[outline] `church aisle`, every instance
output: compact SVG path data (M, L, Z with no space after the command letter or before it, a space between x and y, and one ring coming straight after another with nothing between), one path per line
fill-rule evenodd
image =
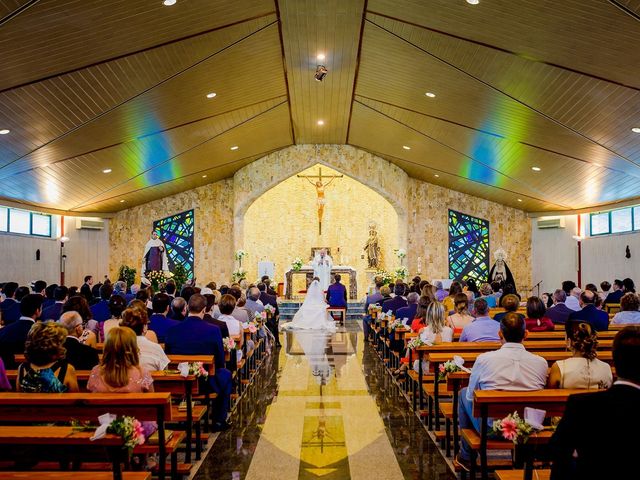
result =
M363 479L375 475L376 479L451 479L447 467L426 433L403 399L391 394L390 383L379 362L364 344L362 332L356 324L349 322L350 326L335 333L300 331L283 333L283 347L266 367L264 381L241 402L234 428L219 437L195 479L218 478L237 480L279 479L284 480L321 478L326 480Z

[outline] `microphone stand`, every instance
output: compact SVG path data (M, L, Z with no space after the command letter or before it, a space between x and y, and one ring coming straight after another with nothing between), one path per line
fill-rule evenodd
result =
M537 296L540 297L540 286L543 282L543 280L540 281L532 287L531 291L533 294L533 290L536 289L537 289Z

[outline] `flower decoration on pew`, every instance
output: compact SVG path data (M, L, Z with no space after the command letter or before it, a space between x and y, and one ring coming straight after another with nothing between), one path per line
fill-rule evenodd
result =
M426 345L428 345L419 337L421 336L417 336L410 340L407 344L407 348L411 349L412 350L419 347Z
M303 265L303 262L301 258L299 257L297 257L292 261L291 266L292 270L298 272L296 271L300 271Z
M525 444L528 440L530 436L538 430L533 425L522 419L516 411L502 419L494 420L492 428L489 434L496 439L501 437L511 442L516 445L521 444Z
M454 373L462 370L460 368L454 361L450 360L444 363L439 365L439 371L438 375L439 381L445 381L449 373Z
M225 351L231 351L235 349L236 347L236 343L234 339L229 337L225 337L222 341L223 343L223 347Z
M275 307L269 304L266 304L264 308L264 312L265 312L268 317L269 315L269 317L274 315L276 310Z
M395 319L388 327L389 331L395 331L397 328L405 326L404 325L401 319Z
M128 450L128 454L131 455L135 447L145 443L145 436L144 429L140 421L130 416L118 416L114 414L107 413L98 417L99 424L90 440L93 441L102 438L108 433L120 436L124 440L123 449ZM88 422L80 422L74 419L71 422L73 429L79 431L84 431L96 428Z
M370 304L368 308L368 312L367 312L371 318L375 320L381 313L382 312L382 308L380 305L376 304Z
M194 376L200 378L200 377L207 378L209 374L207 370L204 367L203 362L190 362L189 365L189 374Z

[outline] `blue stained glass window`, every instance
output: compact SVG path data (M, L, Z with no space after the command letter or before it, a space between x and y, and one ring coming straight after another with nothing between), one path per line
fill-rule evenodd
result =
M451 210L449 210L448 224L449 238L449 279L463 279L472 278L482 282L487 281L489 270L489 222L485 220Z
M169 268L172 272L176 264L182 264L188 273L188 278L193 278L194 260L194 210L189 210L154 222L153 227L154 231L158 232L160 239L166 244Z

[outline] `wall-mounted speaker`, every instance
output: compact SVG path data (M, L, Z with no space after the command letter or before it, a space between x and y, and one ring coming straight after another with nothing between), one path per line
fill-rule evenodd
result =
M40 249L37 249L36 252L36 261L39 261L40 259L41 254L40 253Z

